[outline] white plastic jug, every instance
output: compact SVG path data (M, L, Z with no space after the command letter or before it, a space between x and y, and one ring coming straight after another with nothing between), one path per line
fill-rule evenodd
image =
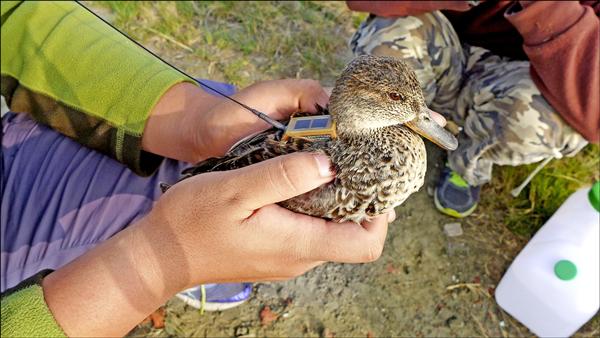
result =
M595 315L600 307L600 182L596 182L592 188L583 188L571 195L530 241L514 260L497 287L495 294L497 303L506 311L530 329L535 334L542 337L563 337L570 336Z

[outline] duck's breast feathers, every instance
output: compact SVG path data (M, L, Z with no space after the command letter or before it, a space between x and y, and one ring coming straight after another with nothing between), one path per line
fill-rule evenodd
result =
M333 146L332 159L337 168L336 181L336 199L341 208L338 213L342 211L348 214L364 214L372 216L399 205L412 193L422 187L426 166L426 159L424 143L420 137L404 127L391 127L386 131L367 139L345 140L338 142Z

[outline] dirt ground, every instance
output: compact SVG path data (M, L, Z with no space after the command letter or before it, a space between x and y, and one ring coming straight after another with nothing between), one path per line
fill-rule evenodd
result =
M449 238L443 231L443 225L457 220L442 215L436 211L429 195L443 161L441 151L428 143L429 168L426 183L422 189L396 210L398 219L390 226L383 255L378 261L368 264L326 264L298 278L285 282L255 284L252 298L243 305L227 311L202 314L175 298L166 303L166 328L154 330L149 322L139 326L131 332L131 336L176 336L231 337L235 336L256 337L295 336L348 337L402 336L418 337L479 336L504 337L533 335L499 308L493 298L494 289L504 272L525 242L509 231L500 223L492 227L477 226L478 220L492 215L477 215L461 222L463 235ZM267 305L277 318L269 324L261 325L260 313ZM591 323L579 331L582 336L598 335L597 324Z

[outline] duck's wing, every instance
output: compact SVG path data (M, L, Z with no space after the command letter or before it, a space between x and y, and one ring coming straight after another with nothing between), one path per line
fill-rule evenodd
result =
M282 155L300 151L317 151L320 149L328 149L327 141L304 138L292 138L285 141L281 140L282 132L276 128L272 128L238 141L228 152L224 157L215 157L207 159L183 170L182 175L178 182L192 176L207 172L220 171L225 171L240 168ZM316 114L310 113L297 113L293 116L324 115L329 115L327 107L322 107L316 104ZM164 193L171 186L161 182L160 186Z
M244 142L237 145L223 157L218 157L210 158L184 170L182 179L199 174L208 172L233 170L257 163L278 156L300 151L307 151L315 148L315 141L305 138L295 138L284 141L280 140L277 133L267 131L256 135Z

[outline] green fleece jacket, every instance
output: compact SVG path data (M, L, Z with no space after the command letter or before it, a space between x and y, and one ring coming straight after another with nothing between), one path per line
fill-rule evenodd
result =
M184 81L195 82L141 48L76 2L35 2L1 1L1 91L11 111L27 113L37 120L89 147L105 153L122 162L140 175L149 175L157 169L162 157L141 150L141 138L149 113L162 94L175 84ZM44 301L43 291L38 283L1 297L1 336L59 336L64 334L52 316Z
M176 83L184 81L194 82L131 41L76 2L1 2L1 90L12 112L26 112L39 121L89 147L105 153L126 164L139 175L150 175L158 166L163 158L141 151L141 136L149 113L163 93Z

